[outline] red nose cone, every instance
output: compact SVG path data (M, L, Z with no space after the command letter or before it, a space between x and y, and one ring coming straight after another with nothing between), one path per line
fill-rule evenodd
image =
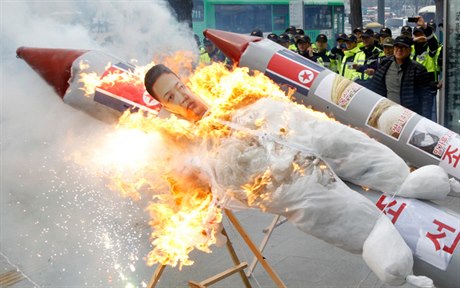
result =
M26 61L30 67L34 69L49 85L53 86L57 94L62 98L64 97L66 91L69 86L68 82L71 76L71 71L72 63L80 56L89 50L51 49L26 47L21 47L16 50L17 57Z
M241 56L248 46L249 42L256 42L261 40L264 38L229 32L212 29L206 29L203 33L205 37L212 41L223 53L235 63L239 62Z

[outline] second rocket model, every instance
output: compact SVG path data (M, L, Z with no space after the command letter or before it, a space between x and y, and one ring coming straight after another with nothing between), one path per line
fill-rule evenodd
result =
M344 124L356 127L390 148L411 165L417 167L432 164L441 166L451 176L460 179L460 135L401 106L371 91L268 39L212 29L207 29L202 33L210 40L228 57L239 66L262 72L281 86L286 86L297 89L294 95L296 101L319 111L326 113ZM452 224L445 226L439 217L451 218L451 214L438 211L433 214L429 211L435 206L425 206L427 202L399 197L390 199L384 195L377 197L363 191L392 221L414 253L419 260L414 262L414 269L418 273L430 276L438 287L456 287L460 280L460 275L455 271L460 264L460 254L457 248L460 240L460 223L458 219L447 220ZM437 241L449 235L448 230L452 233L448 245L440 245ZM408 219L426 219L425 225L419 222L414 226L413 221ZM439 264L448 258L450 263Z
M204 36L211 40L219 49L241 67L245 67L263 72L275 82L281 85L288 86L296 89L295 100L316 110L326 113L344 124L356 127L390 148L414 167L419 167L430 164L439 165L451 176L460 179L460 135L401 106L363 87L268 39L212 29L204 30Z

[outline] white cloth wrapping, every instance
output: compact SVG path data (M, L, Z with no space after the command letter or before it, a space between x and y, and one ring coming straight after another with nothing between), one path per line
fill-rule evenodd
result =
M249 207L284 216L299 229L343 249L355 253L361 253L363 243L373 227L380 213L376 207L365 197L349 188L317 157L268 141L263 144L251 136L241 138L233 137L224 140L217 153L213 164L213 189L217 194L223 206L234 207L236 201ZM249 195L241 187L246 184L252 183L267 170L268 168L271 176L265 187ZM298 164L300 170L295 171L293 163Z
M400 187L410 172L409 168L404 161L385 145L379 143L362 132L335 121L319 119L317 115L297 104L264 98L249 106L244 109L240 109L233 117L233 122L237 125L254 130L266 132L271 135L281 135L280 130L287 131L282 138L285 142L296 147L303 147L317 154L329 164L334 172L343 180L349 181L355 184L365 186L378 191L393 193ZM262 122L261 126L257 125Z
M396 285L403 284L407 276L412 273L413 260L411 251L387 217L379 217L381 213L372 202L343 183L340 178L384 192L396 192L409 174L409 169L403 160L388 148L372 139L363 133L334 121L320 120L303 107L293 103L264 98L236 112L230 125L235 128L233 134L219 142L209 153L205 166L212 185L213 191L222 206L232 209L246 207L258 208L266 212L283 215L299 229L336 246L353 253L362 253L364 243L373 230L372 237L363 256L370 267L381 280ZM244 189L252 185L252 189Z

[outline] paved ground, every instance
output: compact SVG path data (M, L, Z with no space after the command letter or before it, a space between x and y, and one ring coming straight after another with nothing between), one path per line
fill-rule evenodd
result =
M142 258L148 251L148 240L149 228L145 221L144 213L131 203L101 192L86 195L84 207L79 207L70 196L73 191L60 192L53 198L40 195L2 194L0 268L0 287L146 287L156 267L147 267ZM336 248L296 230L291 224L285 223L276 228L264 252L264 256L288 287L390 287L381 283L367 267L359 255L353 255ZM225 247L214 247L212 255L195 251L190 254L195 261L194 265L184 267L181 272L176 268L166 267L156 287L187 287L188 280L201 281L232 267L232 262ZM273 216L254 211L240 211L235 214L254 242L258 245L264 236L263 230L272 222ZM242 261L252 262L252 254L234 228L225 217L224 224L236 251ZM259 264L250 278L253 287L277 287L263 268ZM211 287L243 287L241 280L237 273ZM450 197L440 204L458 212L460 208L460 198ZM53 213L45 213L49 209Z

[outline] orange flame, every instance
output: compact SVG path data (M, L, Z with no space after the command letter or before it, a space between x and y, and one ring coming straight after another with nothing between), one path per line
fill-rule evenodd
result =
M183 265L189 265L193 264L188 255L194 248L209 253L212 251L208 247L216 242L216 231L219 230L219 224L222 220L222 216L219 209L211 204L212 198L209 187L205 184L193 185L197 182L195 179L187 178L182 175L178 175L180 178L166 177L170 183L172 193L168 195L161 195L164 197L157 197L158 202L152 202L148 208L152 219L149 223L155 228L151 235L153 239L152 243L155 248L148 254L147 264L152 265L158 262L164 265L176 266L179 261L181 269Z
M265 208L262 203L270 199L271 194L267 192L265 188L271 181L271 172L268 168L263 174L254 178L252 183L245 184L241 187L247 196L247 201L249 206L258 205L263 211Z
M161 141L151 148L158 152L156 156L148 159L148 164L135 174L135 179L129 179L118 174L112 174L113 180L112 187L135 200L144 199L151 199L147 209L151 218L150 224L153 230L151 235L153 250L147 255L147 265L157 264L175 266L192 265L193 261L188 256L192 250L196 249L206 252L211 252L209 247L216 243L223 215L215 203L208 182L193 171L184 169L183 156L193 152L193 148L203 143L217 143L231 132L224 122L229 121L236 110L253 103L262 98L269 97L288 102L294 91L290 89L287 94L275 83L262 73L256 71L250 73L248 69L234 67L230 72L225 65L216 63L209 66L199 67L193 74L189 75L192 65L187 55L178 53L170 57L163 57L160 61L171 68L185 81L193 92L201 97L210 107L206 117L194 124L173 116L166 119L160 119L156 116L125 112L119 122L119 127L140 130L147 134L158 133L161 137ZM266 187L271 181L271 172L268 168L262 175L258 175L240 188L246 193L249 204L265 202L269 196L266 192ZM133 79L123 78L118 75L111 75L106 81L140 81L142 75L150 66L140 67L139 74ZM319 118L330 119L324 114L305 108L310 113ZM302 167L293 165L293 170L303 174ZM257 124L262 125L265 119L258 119ZM288 133L284 127L279 133ZM99 82L94 88L103 84Z
M218 63L213 63L212 65L201 67L190 77L188 85L193 92L201 97L210 107L211 113L199 122L197 133L202 136L215 137L225 136L228 132L228 128L221 124L222 121L229 121L234 112L239 109L253 103L262 98L270 98L290 102L295 90L288 87L287 92L281 89L279 85L259 71L254 71L250 72L248 68L233 67L230 72L225 65ZM317 119L334 120L325 114L300 105L301 108L305 110ZM259 119L261 126L263 123L264 119ZM287 131L279 131L284 134Z
M167 66L179 76L185 83L192 72L194 67L194 61L196 60L192 52L185 50L181 51L177 51L171 54L156 54L153 60L153 63L161 63Z
M111 67L110 61L105 68L106 73L102 76L97 74L96 72L92 72L88 73L83 72L79 73L80 79L77 81L83 83L83 87L79 88L85 92L85 96L89 97L94 93L97 87L100 87L106 89L107 87L111 87L117 83L128 83L134 86L143 86L143 76L147 70L150 66L150 65L139 67L129 73L118 70L111 71L109 68ZM89 64L81 61L79 65L82 71L86 70L90 68Z
M163 143L160 147L164 147L169 151L159 151L159 155L150 162L149 171L154 171L158 175L164 175L161 179L145 177L141 179L147 179L150 190L154 191L153 201L147 207L151 219L150 224L153 230L151 236L154 249L147 255L147 265L157 264L174 266L192 265L193 261L189 259L189 253L195 249L209 253L209 247L216 243L216 235L219 231L222 215L219 208L212 204L213 198L207 183L202 181L193 171L183 170L178 172L176 166L181 166L182 155L188 154L191 145L199 140L191 123L173 116L167 119L162 119L152 116L145 117L140 113L132 113L126 112L120 119L119 125L128 128L139 129L147 133L153 133L160 132ZM120 181L117 190L130 191L129 194L133 194L131 189L135 189L136 185Z

